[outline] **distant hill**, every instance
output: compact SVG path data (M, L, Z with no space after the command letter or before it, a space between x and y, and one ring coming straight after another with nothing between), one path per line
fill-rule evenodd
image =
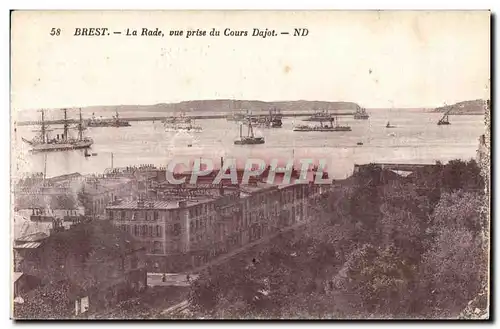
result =
M442 106L444 107L439 107L433 110L433 112L445 112L451 109L449 115L485 115L485 109L486 101L479 99L476 100L472 100L460 102L452 105Z
M358 104L351 102L303 101L305 100L292 101L284 101L268 102L252 100L234 100L222 99L220 100L205 100L185 101L178 103L163 103L152 105L129 105L107 106L94 106L83 108L84 111L94 111L96 112L104 110L133 111L164 112L194 112L198 113L209 112L230 112L237 111L242 109L257 112L276 108L285 111L295 111L299 112L304 111L327 110L334 111L354 111L359 108Z

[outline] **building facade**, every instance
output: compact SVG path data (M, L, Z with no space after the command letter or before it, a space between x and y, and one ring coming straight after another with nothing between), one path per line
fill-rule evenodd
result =
M321 193L319 185L306 184L271 185L259 182L254 184L242 186L230 193L222 192L217 195L204 196L200 195L185 199L178 197L176 201L171 194L160 193L164 199L169 197L169 201L161 200L148 201L142 200L120 202L106 207L106 218L121 229L133 235L147 249L148 271L179 271L203 265L216 257L277 232L297 223L312 220L316 213L313 209L317 196Z

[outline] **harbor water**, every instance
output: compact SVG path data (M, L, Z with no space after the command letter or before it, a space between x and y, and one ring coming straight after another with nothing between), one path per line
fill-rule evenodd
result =
M234 141L239 135L239 124L221 119L199 120L195 122L204 129L200 132L166 132L161 122L131 122L131 126L122 128L104 127L87 128L85 135L95 140L90 151L95 156L85 157L83 150L30 154L28 145L22 141L21 137L29 139L35 135L38 127L30 126L17 127L12 136L12 174L18 176L25 173L46 171L47 177L77 172L84 174L101 173L113 163L114 167L148 164L165 167L172 158L207 158L218 159L222 157L244 160L250 158L268 159L272 158L289 159L325 159L330 177L340 179L351 175L354 164L364 164L372 162L411 163L425 163L446 162L453 159L475 159L479 136L485 132L484 117L480 115L464 115L450 116L450 125L440 127L436 124L442 114L420 109L368 109L369 120L356 120L348 116L340 117L339 125L350 125L353 131L341 132L293 132L293 126L301 124L317 124L303 122L301 118L283 118L283 127L274 129L254 128L255 136L265 136L265 145L234 145ZM61 127L54 124L52 134L60 133ZM121 117L132 117L131 113L121 112ZM386 128L387 122L396 127L390 129ZM143 111L136 115L147 116Z

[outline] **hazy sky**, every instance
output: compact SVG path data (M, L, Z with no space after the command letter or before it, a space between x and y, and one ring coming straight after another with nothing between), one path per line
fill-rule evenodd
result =
M74 106L132 104L151 104L195 99L310 100L352 101L366 107L429 107L470 99L487 98L490 73L490 21L488 12L215 12L97 12L15 12L12 19L12 104L14 109L67 107ZM293 28L309 28L309 36L303 37L282 35L265 39L257 37L169 37L169 30L201 29L209 32L212 28L237 30L270 29L293 32ZM101 37L73 37L75 27L108 27L112 35ZM128 37L124 35L126 29L157 28L162 29L166 37ZM61 36L49 36L50 28L62 28ZM122 35L114 35L111 31L121 31Z

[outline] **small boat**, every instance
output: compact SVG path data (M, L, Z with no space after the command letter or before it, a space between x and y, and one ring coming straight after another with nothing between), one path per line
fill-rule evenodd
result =
M390 124L390 122L387 122L386 127L387 128L396 128L396 126Z
M446 114L438 121L437 125L450 125L448 114Z
M248 132L247 136L243 136L242 133L242 126L240 123L240 137L239 139L234 141L235 146L236 145L247 145L264 144L265 142L264 137L255 137L254 134L252 126L251 120L248 120Z
M363 145L363 142L357 142L357 145Z
M96 156L97 156L97 153L89 153L87 148L86 150L85 148L84 155L85 157Z

